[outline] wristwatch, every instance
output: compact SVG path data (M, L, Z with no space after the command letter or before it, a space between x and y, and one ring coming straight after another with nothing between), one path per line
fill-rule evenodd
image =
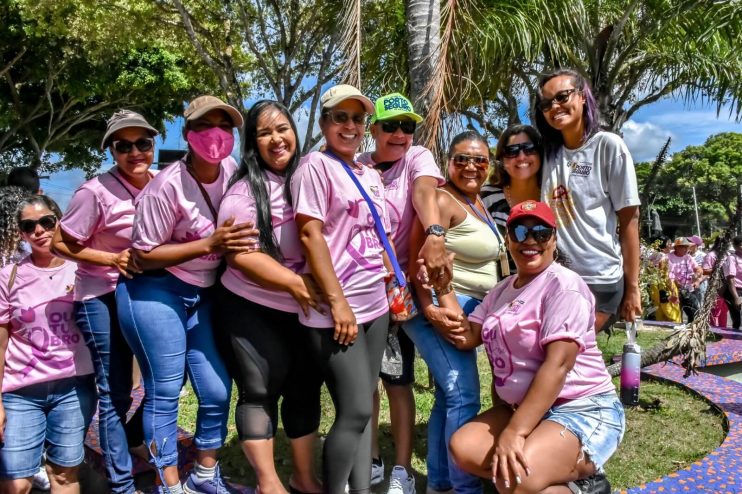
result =
M426 235L434 235L440 237L444 237L446 232L446 231L441 225L437 224L431 224L425 231Z

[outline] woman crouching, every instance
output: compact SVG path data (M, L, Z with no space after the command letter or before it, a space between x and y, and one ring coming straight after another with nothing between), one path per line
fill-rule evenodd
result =
M507 220L508 248L517 267L517 274L498 284L469 316L462 330L454 337L461 348L472 348L483 342L493 370L495 406L458 430L451 439L450 448L455 462L464 470L482 477L491 477L500 493L531 493L546 491L550 493L610 492L610 486L602 473L604 464L616 450L623 436L625 425L624 413L596 343L594 328L594 299L588 287L577 274L554 262L556 246L555 217L546 204L530 200L513 207Z

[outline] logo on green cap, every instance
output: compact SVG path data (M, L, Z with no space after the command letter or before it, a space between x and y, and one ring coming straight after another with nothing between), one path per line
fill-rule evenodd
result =
M383 99L384 111L395 110L393 109L402 110L408 112L413 112L413 110L409 100L401 96L392 96Z
M410 101L400 93L393 93L381 97L376 101L375 108L375 113L372 118L372 123L377 121L390 119L401 116L407 116L417 123L421 122L423 119L420 115L416 114Z

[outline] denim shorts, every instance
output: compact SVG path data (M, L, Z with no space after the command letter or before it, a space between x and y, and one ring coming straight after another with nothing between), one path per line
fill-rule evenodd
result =
M580 440L582 451L595 466L597 472L603 472L603 467L607 460L614 454L623 438L625 427L625 416L623 407L614 391L569 401L565 403L551 407L547 412L543 419L556 422L572 433Z
M96 395L93 375L87 375L62 379L30 385L20 389L2 394L2 401L6 412L5 440L0 449L0 478L11 479L29 478L39 470L43 451L46 445L46 455L49 462L64 467L73 467L82 463L84 456L84 440L86 431L96 407Z

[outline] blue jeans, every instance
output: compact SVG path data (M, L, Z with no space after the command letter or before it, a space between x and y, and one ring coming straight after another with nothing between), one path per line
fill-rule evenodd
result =
M476 351L460 351L446 341L422 314L403 324L404 330L412 340L431 371L435 381L434 403L428 425L428 452L427 456L428 486L433 489L443 491L453 488L457 494L482 493L481 481L476 477L462 471L453 463L448 451L449 440L454 432L478 414L480 407L480 390ZM458 301L467 316L482 301L463 295L457 295Z
M582 450L595 465L597 472L604 472L603 467L609 458L614 454L622 440L625 429L625 414L624 409L615 391L569 401L563 404L552 406L545 415L544 419L558 423L574 434L580 441Z
M129 450L129 438L134 446L141 444L142 427L141 406L137 410L129 423L131 437L127 435L127 413L131 405L132 375L133 353L123 336L118 320L115 293L111 292L98 297L74 304L75 321L83 336L90 352L95 371L95 376L99 400L98 407L99 437L105 463L106 473L111 491L115 493L132 493L136 490L132 474L132 462Z
M221 448L226 438L231 389L231 381L224 363L217 349L211 325L211 291L184 282L168 272L160 270L120 281L116 290L119 318L124 336L137 357L142 372L145 391L143 420L144 438L152 457L152 463L160 472L164 467L177 465L177 421L179 394L184 381L186 369L199 403L194 441L196 448L202 450Z
M61 379L34 384L14 391L3 393L2 398L7 420L4 432L4 442L0 448L0 478L11 479L29 478L39 470L45 444L47 458L51 463L64 467L75 467L82 463L84 456L84 441L86 430L95 411L96 399L92 375L86 375Z

